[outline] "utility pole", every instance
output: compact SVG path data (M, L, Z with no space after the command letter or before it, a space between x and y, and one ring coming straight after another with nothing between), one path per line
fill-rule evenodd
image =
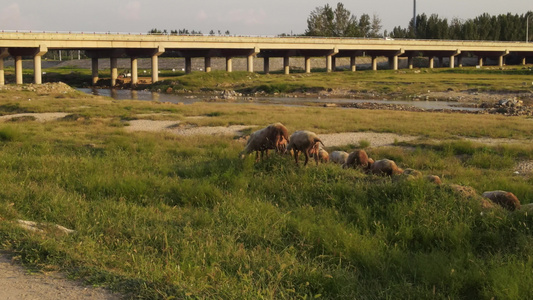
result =
M416 0L414 0L413 11L413 23L415 35L416 35L416 16L417 18L416 11Z

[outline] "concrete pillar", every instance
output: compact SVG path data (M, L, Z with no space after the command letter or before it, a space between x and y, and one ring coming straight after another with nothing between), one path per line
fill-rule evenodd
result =
M247 56L247 70L249 73L253 73L254 71L253 65L254 61L254 54L251 54Z
M430 57L429 58L429 68L432 69L434 68L434 57L432 56Z
M372 70L377 71L377 57L375 56L371 56L372 66Z
M226 71L228 72L232 72L232 57L226 57Z
M0 48L0 86L1 86L5 85L5 81L4 66L4 58L9 56L9 54L7 50L7 48Z
M357 57L354 56L350 57L350 63L351 71L354 72L356 71L356 58Z
M328 55L326 58L326 71L328 72L332 72L333 68L333 59L332 55Z
M205 72L209 73L210 72L212 71L211 64L211 57L205 57L204 60L204 66Z
M4 58L2 57L0 57L0 86L6 85L5 84L5 80L4 67Z
M504 56L505 55L500 55L499 58L499 67L503 67L505 63Z
M283 57L284 73L286 75L290 74L290 71L289 56L285 56L286 57Z
M91 59L92 63L92 84L93 86L96 85L99 79L98 74L98 58L94 58L94 57Z
M42 84L42 76L41 61L41 57L40 55L36 55L33 59L34 65L34 83L37 84Z
M185 57L185 72L186 74L190 74L192 71L192 61L191 57Z
M449 66L450 68L454 68L455 66L455 56L453 55L452 54L449 58Z
M158 69L158 55L153 55L151 59L152 77L152 83L154 83L158 81L159 80L158 77L159 70Z
M414 57L412 56L408 56L408 65L409 69L413 69L414 67Z
M483 57L478 57L478 66L483 67Z
M42 84L42 76L41 61L42 55L44 55L47 51L48 50L46 46L40 45L33 57L34 63L34 83L37 84Z
M269 66L269 57L265 57L263 58L264 72L265 74L269 74L270 71Z
M131 85L134 86L138 84L138 58L136 57L131 57Z
M22 56L15 56L15 72L16 84L23 84L23 77L22 60Z
M118 59L115 57L111 57L110 59L111 77L111 87L113 87L117 84L116 83L118 76Z
M526 65L527 59L526 61L526 57L523 57L522 59L522 63L520 64L525 65ZM1 81L1 77L0 79Z
M307 73L311 73L311 57L307 56L305 58L305 72Z

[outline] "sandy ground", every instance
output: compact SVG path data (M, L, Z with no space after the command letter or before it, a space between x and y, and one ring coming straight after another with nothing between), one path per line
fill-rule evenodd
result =
M5 300L36 300L69 299L73 300L98 299L120 299L119 295L113 294L101 288L89 287L85 287L73 281L67 279L56 273L51 274L35 273L31 274L26 269L15 263L12 263L11 259L5 254L0 254L0 299Z
M15 263L5 254L0 253L0 299L41 299L45 300L66 299L120 299L119 295L113 294L101 288L85 287L74 281L68 280L59 274L45 274L39 273L30 275L27 270ZM156 132L165 131L180 135L195 135L199 134L218 135L241 135L242 130L252 127L237 125L225 127L194 127L180 126L180 121L131 120L125 129L130 132L143 131ZM361 140L369 142L371 147L377 147L391 145L398 142L417 140L418 136L407 136L388 133L358 132L348 132L346 133L320 134L321 139L327 147L350 145L357 146ZM4 122L12 118L28 116L33 116L36 121L44 122L66 117L67 113L26 113L4 116L0 116L0 122ZM524 143L525 141L506 139L497 139L481 138L469 140L492 145L515 143ZM527 161L518 163L516 170L519 174L531 174L533 170L533 161Z

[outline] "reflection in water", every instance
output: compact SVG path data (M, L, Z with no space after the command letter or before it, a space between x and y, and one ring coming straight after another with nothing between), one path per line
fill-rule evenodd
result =
M254 97L252 101L245 98L230 102L234 103L272 104L289 106L300 105L305 105L309 103L343 103L343 104L368 102L373 103L392 104L409 105L424 109L441 109L464 110L474 111L482 109L475 108L455 106L460 104L456 102L438 101L413 101L391 100L372 100L344 99L326 98L328 99L308 98L264 97ZM197 102L207 101L212 97L208 95L185 95L160 93L142 90L100 89L80 88L80 91L91 94L111 97L117 100L139 100L189 104Z

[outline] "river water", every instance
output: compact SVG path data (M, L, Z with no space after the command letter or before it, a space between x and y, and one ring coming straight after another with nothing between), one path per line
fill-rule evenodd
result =
M235 101L228 102L230 103L272 104L290 106L304 106L310 104L318 104L335 103L340 104L363 103L395 104L400 105L408 105L428 110L440 110L444 109L455 110L476 111L481 109L477 108L459 106L459 103L446 101L432 101L384 100L367 99L369 100L336 98L315 98L273 97L238 97ZM190 104L197 102L212 102L212 95L189 95L160 93L142 90L102 89L80 88L78 90L89 94L105 96L118 100L140 100Z

